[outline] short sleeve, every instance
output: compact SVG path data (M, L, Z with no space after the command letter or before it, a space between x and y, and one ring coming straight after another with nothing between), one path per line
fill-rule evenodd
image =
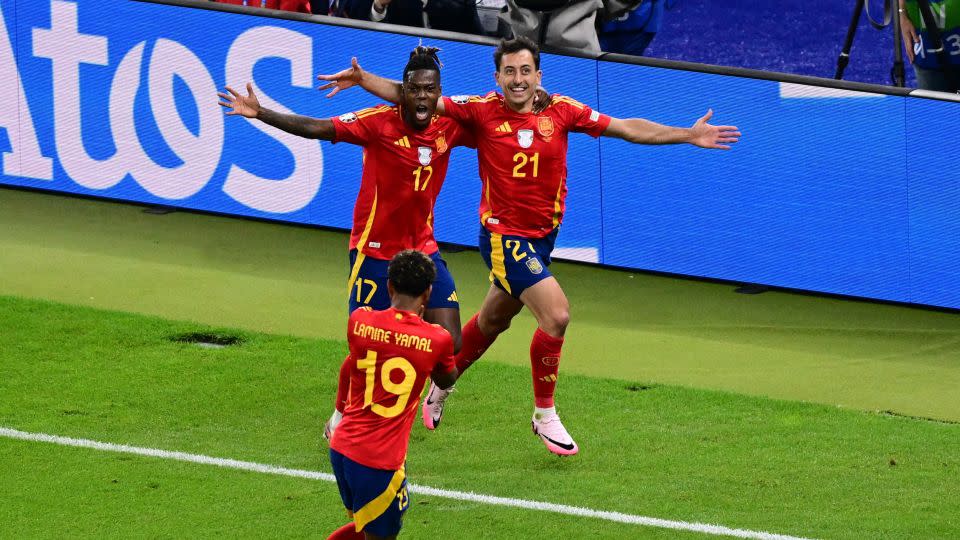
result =
M558 105L564 108L565 115L568 119L569 123L569 131L581 133L585 133L593 137L599 137L607 128L611 122L611 117L594 110L590 107L584 104L565 96L556 95L554 98Z
M443 96L444 101L445 115L465 126L471 126L475 124L478 111L480 96L473 96L460 95L451 97Z
M376 122L375 117L364 117L358 116L358 113L350 112L331 118L334 125L335 131L334 143L343 142L364 146L374 139L374 135L377 131L375 124Z

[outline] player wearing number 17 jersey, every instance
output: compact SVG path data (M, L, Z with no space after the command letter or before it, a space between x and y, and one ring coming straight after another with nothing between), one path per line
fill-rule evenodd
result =
M330 538L337 540L368 537L392 537L398 533L403 515L409 503L404 465L412 425L426 381L430 377L439 387L448 388L457 378L451 336L442 327L425 322L421 317L431 292L430 285L435 276L435 267L431 259L419 251L405 250L393 257L388 266L388 289L392 306L379 312L364 306L353 312L348 320L347 337L350 352L342 367L348 376L340 381L337 402L346 401L342 418L333 426L330 442L330 457L343 502L354 521L337 530Z
M350 242L350 270L347 288L350 312L363 305L385 310L391 304L386 290L387 264L393 255L404 249L418 249L433 258L438 270L425 318L444 326L453 337L458 349L460 332L459 304L453 279L439 254L433 231L433 209L446 175L451 151L456 146L474 146L472 136L453 120L435 114L441 92L438 49L420 46L414 49L405 68L400 100L397 106L382 105L330 118L317 118L281 113L261 107L249 83L246 97L227 87L229 94L220 92L221 105L232 110L226 114L257 119L279 129L304 137L356 144L364 148L362 174L358 196L355 204Z

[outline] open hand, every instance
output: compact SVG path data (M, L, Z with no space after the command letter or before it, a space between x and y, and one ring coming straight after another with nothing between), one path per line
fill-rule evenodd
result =
M243 96L229 86L225 87L226 91L230 93L218 92L218 97L222 100L227 100L218 102L218 104L231 110L226 113L228 115L240 115L249 118L256 118L260 111L260 104L253 90L252 84L248 82L246 86L248 96Z
M327 83L317 88L319 90L333 89L325 96L330 99L340 91L359 84L363 77L364 72L358 63L357 58L353 57L351 60L351 67L334 74L321 74L317 76L317 80L330 81Z
M714 113L710 108L706 114L702 117L690 128L691 136L690 143L703 148L714 149L730 149L729 144L737 143L741 134L736 126L715 126L707 123Z
M552 97L542 86L538 86L535 93L532 112L535 114L539 114L552 104Z

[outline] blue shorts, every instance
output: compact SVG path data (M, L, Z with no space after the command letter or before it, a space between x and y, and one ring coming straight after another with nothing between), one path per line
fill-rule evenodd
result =
M410 502L404 468L395 471L376 469L362 465L331 449L330 458L342 501L348 512L352 516L357 531L366 531L379 536L392 536L398 534L402 526L402 518Z
M496 286L518 299L524 290L552 275L548 269L559 228L556 228L543 238L534 239L518 236L493 233L481 226L479 241L480 253L491 272L490 279Z
M357 265L358 253L356 249L349 252L351 275L349 281L349 313L361 306L368 306L375 310L382 310L390 307L390 300L387 287L387 272L389 261L365 256L359 262L359 269ZM438 251L430 256L434 262L437 272L436 278L432 284L433 288L427 309L444 308L450 308L459 309L459 303L453 278Z

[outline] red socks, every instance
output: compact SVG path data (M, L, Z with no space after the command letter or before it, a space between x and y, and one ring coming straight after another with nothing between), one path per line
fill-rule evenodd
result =
M462 330L461 338L462 344L460 351L455 357L456 366L461 376L466 369L484 353L487 349L495 340L497 336L489 337L481 332L477 323L479 314L478 312L469 320Z
M533 336L530 349L531 365L535 403L537 408L549 408L554 406L554 393L556 385L562 346L564 341L562 337L553 337L538 327Z
M327 537L327 540L364 540L365 536L364 532L355 532L355 523L351 522L342 526L336 530Z
M535 403L536 407L547 408L554 406L554 393L556 385L562 346L564 341L562 337L553 337L538 327L533 336L530 348L531 365ZM477 323L479 313L475 314L462 329L462 348L455 358L456 365L461 375L475 361L480 357L495 340L496 336L490 338L481 332Z

